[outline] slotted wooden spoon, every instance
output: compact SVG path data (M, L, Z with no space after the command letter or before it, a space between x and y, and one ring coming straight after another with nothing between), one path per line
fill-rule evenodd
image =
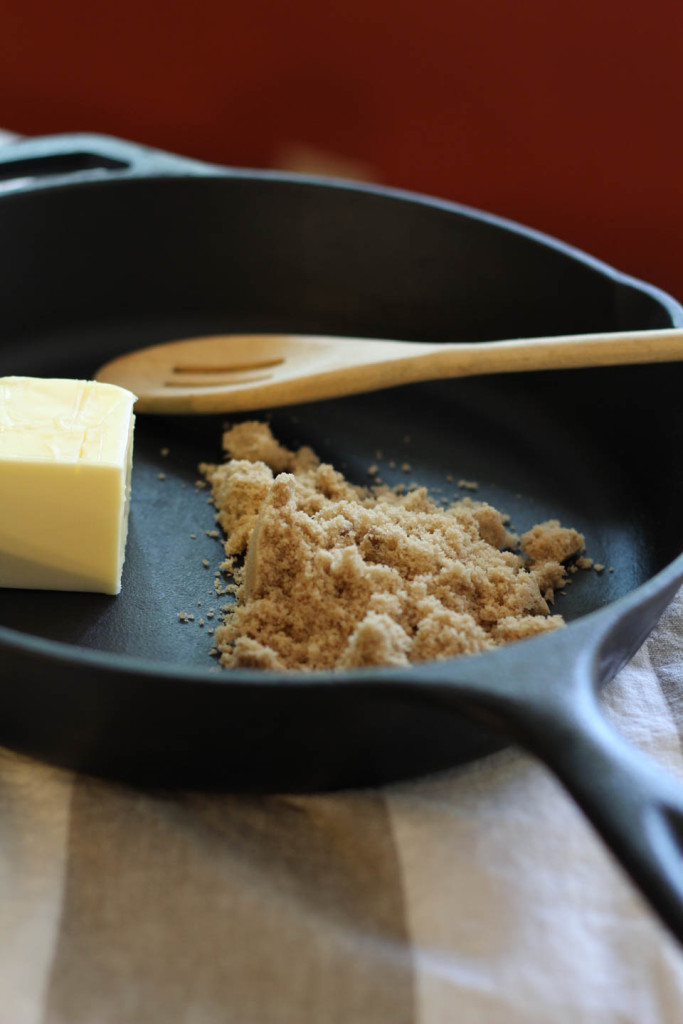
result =
M139 396L135 411L150 413L215 413L241 411L306 402L381 389L412 382L493 373L676 361L683 359L683 328L519 339L477 343L438 344L325 336L287 335L217 335L160 344L123 355L101 367L95 379L124 386Z

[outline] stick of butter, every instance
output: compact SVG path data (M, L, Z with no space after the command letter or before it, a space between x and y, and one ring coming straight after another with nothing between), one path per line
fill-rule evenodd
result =
M136 396L119 386L91 381L21 377L0 377L0 587L51 590L75 590L115 594L120 592L128 522L134 422L133 407Z

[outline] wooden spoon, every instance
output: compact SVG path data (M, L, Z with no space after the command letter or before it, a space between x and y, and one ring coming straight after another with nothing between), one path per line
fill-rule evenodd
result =
M419 381L494 373L675 361L683 360L683 328L533 338L488 342L443 344L306 335L219 335L165 343L123 355L100 368L95 379L124 386L138 395L136 411L151 413L217 413L248 410L299 403L375 390Z

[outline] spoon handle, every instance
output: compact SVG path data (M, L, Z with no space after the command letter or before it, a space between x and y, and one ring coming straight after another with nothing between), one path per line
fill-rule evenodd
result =
M670 328L661 330L617 332L516 339L488 342L454 344L430 346L430 352L407 357L412 364L412 371L429 373L430 378L414 376L413 380L430 379L432 374L440 377L461 376L489 373L516 372L550 369L564 369L683 360L683 328Z
M683 360L683 328L662 330L531 338L487 342L439 344L344 338L326 365L318 365L315 371L302 370L275 376L269 381L205 393L191 399L194 411L237 411L358 394L417 382L498 373L577 368Z

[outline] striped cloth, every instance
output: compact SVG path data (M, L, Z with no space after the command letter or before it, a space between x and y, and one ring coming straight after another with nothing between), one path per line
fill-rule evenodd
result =
M0 1024L514 1024L683 1022L683 957L575 807L545 768L514 747L470 766L376 791L309 796L244 796L135 790L54 769L8 752L0 753ZM629 737L683 778L683 601L680 595L643 649L607 690L609 712Z

